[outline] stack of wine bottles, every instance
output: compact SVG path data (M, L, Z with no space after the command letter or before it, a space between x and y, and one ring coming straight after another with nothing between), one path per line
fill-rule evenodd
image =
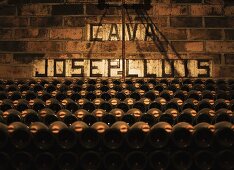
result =
M41 80L32 79L30 80L0 80L0 169L11 170L15 169L20 170L32 169L45 170L74 170L78 169L89 170L120 170L124 169L169 170L234 170L234 84L234 80L192 79L128 79L124 80L120 79L61 79Z

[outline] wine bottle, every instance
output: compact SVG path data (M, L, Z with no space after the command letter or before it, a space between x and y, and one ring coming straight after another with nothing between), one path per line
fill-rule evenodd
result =
M151 127L151 128L147 136L147 140L151 147L158 149L165 148L168 144L170 140L170 135L172 130L172 126L169 123L165 122L160 122Z
M129 147L133 149L139 149L144 147L146 142L146 136L147 134L150 130L150 128L148 124L144 122L137 122L131 126L126 136L126 141Z
M144 152L138 151L134 151L130 152L128 155L127 153L125 164L126 162L126 169L133 170L143 170L147 168L147 158Z
M190 145L192 141L192 134L194 130L194 127L188 123L184 122L180 122L173 126L171 134L171 138L172 142L176 147L181 149L184 148L188 148Z
M4 120L6 123L8 125L14 122L20 122L21 120L20 116L20 112L14 109L10 109L8 110L3 112L3 116L2 114Z
M0 143L0 149L4 148L7 144L9 136L8 135L7 125L6 125L2 123L0 123L0 140L1 138Z
M50 124L49 128L52 133L56 137L59 147L66 150L71 149L76 146L77 140L77 136L74 130L70 128L68 128L66 124L60 121L57 121Z
M59 170L76 170L77 168L78 163L78 159L76 154L72 152L62 152L58 157L57 162L57 166Z
M97 153L99 152L90 151L83 153L81 156L80 161L80 165L83 170L91 169L94 170L98 170L100 168L101 162L101 158L99 154Z
M211 151L201 150L203 151L199 151L194 154L194 160L193 158L194 162L195 168L201 170L207 170L214 169L214 165L215 161L214 153L210 152Z
M187 170L191 168L193 160L192 157L191 153L190 153L186 151L177 151L173 153L171 157L171 166L170 168L174 170Z
M54 168L55 166L56 160L54 156L54 155L48 152L41 152L43 153L38 153L34 159L34 168L38 170L49 170Z
M234 143L234 128L232 124L232 123L224 121L222 122L217 123L213 126L215 127L214 136L215 144L220 148L229 148L233 147Z
M148 157L148 162L149 166L152 170L157 169L164 170L168 169L170 163L169 154L167 152L163 151L154 151L150 153Z
M124 159L122 154L118 152L110 152L106 153L103 159L104 169L111 170L122 170L124 167Z
M8 127L9 138L12 145L17 149L23 149L27 147L31 142L31 134L29 130L29 127L24 124L20 122L12 122Z
M30 153L26 152L16 152L16 154L15 152L11 158L11 160L10 164L13 169L22 170L30 170L32 167L32 155Z
M213 139L214 135L213 137L214 126L209 124L205 122L201 123L200 123L195 126L194 127L193 139L194 143L198 148L205 149L211 147L213 144Z
M32 140L35 147L41 150L47 150L51 148L55 142L54 137L49 129L44 123L40 122L33 122L30 126L29 128L32 135Z

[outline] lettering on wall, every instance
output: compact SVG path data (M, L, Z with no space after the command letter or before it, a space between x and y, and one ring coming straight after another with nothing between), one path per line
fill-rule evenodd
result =
M114 24L91 24L87 25L87 40L90 41L118 41L122 40L122 24L116 24L112 23ZM158 39L157 31L154 25L155 24L149 23L145 24L135 23L133 24L127 23L125 27L125 40L128 41L140 40L141 41L150 41Z
M33 66L34 64L34 76L37 77L122 77L122 59L45 59L43 60L35 60ZM176 77L212 77L212 61L207 59L193 60L167 60L163 59L159 60L132 59L131 59L126 59L126 77L146 77L150 78L165 77L169 78Z

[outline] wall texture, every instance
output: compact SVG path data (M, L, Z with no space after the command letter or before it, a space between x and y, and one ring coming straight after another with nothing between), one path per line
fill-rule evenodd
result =
M98 9L96 0L0 0L0 78L26 78L36 76L37 70L35 66L35 62L43 59L55 60L60 59L116 59L121 58L121 41L122 37L121 30L121 11L119 7L111 7L105 10ZM163 59L167 60L172 59L182 60L187 59L209 59L212 63L212 77L234 77L234 0L152 0L152 6L148 11L141 9L136 10L129 8L126 14L126 21L129 25L125 27L128 37L126 43L127 59ZM136 39L131 39L134 34L134 25L139 24L136 30ZM106 0L114 4L119 4L118 0ZM139 2L138 1L127 1L127 4Z

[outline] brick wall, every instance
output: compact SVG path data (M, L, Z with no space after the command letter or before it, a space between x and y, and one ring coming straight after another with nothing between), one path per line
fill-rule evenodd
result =
M117 7L111 7L106 10L101 10L97 8L97 0L0 0L0 78L6 78L11 77L13 78L30 77L34 76L33 60L46 59L70 59L74 58L83 59L112 59L121 58L121 41L89 41L89 24L112 23L121 23L121 10ZM128 13L126 16L126 23L143 23L152 22L157 28L157 40L152 40L126 41L127 58L144 59L208 59L212 60L212 77L234 77L232 73L234 70L234 0L152 0L152 7L148 11L128 9ZM116 0L106 1L114 4ZM133 3L133 1L127 1L127 3Z

